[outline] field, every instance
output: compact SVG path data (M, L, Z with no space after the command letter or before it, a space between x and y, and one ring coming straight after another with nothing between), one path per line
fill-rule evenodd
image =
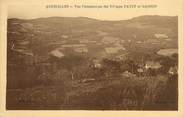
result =
M121 77L117 78L102 79L90 82L85 83L77 81L67 82L63 83L63 81L58 82L53 82L47 86L45 85L41 86L37 86L33 88L19 89L13 89L7 90L7 97L8 102L7 107L11 107L10 109L16 109L20 110L25 109L32 110L36 109L43 110L57 109L68 110L166 110L164 109L171 110L177 110L177 78L172 81L165 76L158 76L156 77L139 77L125 78Z

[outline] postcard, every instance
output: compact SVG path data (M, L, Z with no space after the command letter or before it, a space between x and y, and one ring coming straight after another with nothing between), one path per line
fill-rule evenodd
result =
M105 116L109 117L116 116L138 117L137 116L153 117L157 116L180 117L184 116L184 91L183 72L184 42L183 38L184 30L183 0L104 0L72 0L50 1L22 0L18 1L2 0L0 5L0 34L0 61L1 65L0 78L0 117L25 117L76 116Z

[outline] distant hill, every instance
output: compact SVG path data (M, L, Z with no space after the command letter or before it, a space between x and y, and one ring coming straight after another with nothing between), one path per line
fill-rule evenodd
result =
M117 46L117 45L125 47L126 52L135 51L139 51L139 47L141 52L146 50L150 51L149 48L153 50L158 50L163 47L168 48L177 48L178 32L178 21L177 16L152 16L146 15L148 16L142 16L133 18L128 20L112 21L108 21L100 20L84 17L54 17L31 19L30 20L11 18L13 19L8 19L8 54L12 56L12 52L17 51L15 52L31 55L44 56L48 56L49 52L65 44L79 44L83 40L89 40L85 44L87 49L93 49L88 51L91 55L96 54L100 54L94 52L95 48L99 52L104 53L104 48L113 46ZM155 34L164 34L168 36L168 39L163 40L157 40L156 46L154 44ZM103 43L102 39L108 37L112 38L117 38L118 42L113 41L113 44L107 44Z

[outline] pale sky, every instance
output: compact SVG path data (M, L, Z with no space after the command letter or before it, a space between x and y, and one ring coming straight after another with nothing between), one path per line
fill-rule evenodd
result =
M64 4L68 4L72 6L77 5L83 5L81 4L88 5L129 5L129 4L133 5L135 4L139 5L148 4L146 5L152 4L157 5L157 8L146 8L148 9L142 8L119 8L121 9L115 8L116 9L111 8L105 9L107 8L96 9L98 8L88 8L90 9L82 8L79 9L75 8L70 8L66 9L60 8L52 8L48 9L47 10L46 5L50 4L54 4L55 3L33 4L19 4L17 5L13 4L9 5L8 10L8 18L12 18L31 19L43 17L50 17L54 16L63 17L79 17L79 16L92 18L104 20L123 20L142 15L155 15L172 16L176 16L179 14L180 0L113 0L112 2L108 2L112 0L98 0L98 2L87 2L84 0L74 0L72 3L71 0L65 0L65 2L58 3L56 3L60 5Z

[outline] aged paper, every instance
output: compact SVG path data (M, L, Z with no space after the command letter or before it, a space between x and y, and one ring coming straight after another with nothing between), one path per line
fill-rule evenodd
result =
M183 9L184 0L178 0L174 1L170 0L90 0L72 0L50 1L22 0L18 1L2 0L0 3L0 60L1 67L0 76L0 117L17 117L24 116L28 117L43 116L122 116L128 116L132 117L137 116L157 116L180 117L184 116L183 109L184 104L183 97L184 82L183 79L183 39Z

